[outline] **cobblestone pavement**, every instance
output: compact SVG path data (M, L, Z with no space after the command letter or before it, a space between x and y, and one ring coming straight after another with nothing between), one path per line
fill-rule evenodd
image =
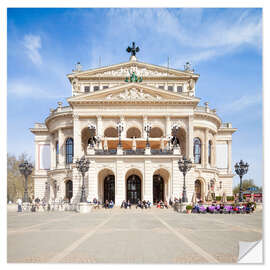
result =
M152 209L148 210L134 209L122 209L116 208L112 210L97 209L88 214L81 214L73 212L48 212L26 213L8 212L8 233L7 262L42 263L46 262L55 263L235 263L238 256L238 241L256 241L262 238L262 212L256 212L251 215L243 214L236 215L222 214L182 214L175 212L171 209Z

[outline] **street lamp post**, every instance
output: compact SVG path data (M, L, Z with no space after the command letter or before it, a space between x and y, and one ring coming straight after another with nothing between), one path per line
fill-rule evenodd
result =
M147 122L144 127L145 132L147 133L147 137L146 146L148 149L150 146L149 139L149 135L151 131L152 127L151 123Z
M188 161L185 157L183 158L178 161L178 165L179 169L183 174L184 177L183 190L182 202L188 202L187 196L186 193L186 188L185 177L188 171L191 169L192 165L192 161L189 159Z
M118 148L119 147L120 149L122 145L121 144L121 133L122 133L124 128L124 124L120 121L119 121L116 126L119 138Z
M89 169L89 160L87 159L83 156L81 159L76 161L76 168L81 172L82 176L82 188L80 202L87 202L85 191L85 185L84 178L85 174Z
M27 203L29 202L28 189L28 176L32 173L33 169L33 168L32 164L28 163L28 161L25 161L19 165L19 169L21 174L24 175L25 179L24 191L24 195L23 202L27 202Z
M242 179L243 175L245 175L248 171L249 165L248 163L244 163L243 160L240 160L240 162L235 164L235 170L236 174L240 176L240 185L239 198L239 202L243 202L243 196L242 183Z

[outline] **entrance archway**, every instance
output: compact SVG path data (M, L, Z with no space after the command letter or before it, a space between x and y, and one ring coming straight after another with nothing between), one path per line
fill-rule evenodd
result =
M137 203L138 200L141 200L141 180L139 176L134 174L133 174L129 176L127 180L127 193L126 191L127 197L127 202L129 199L130 203L134 204Z
M115 176L113 175L108 175L104 180L104 203L107 199L110 203L111 199L114 203L115 201Z
M153 203L156 203L160 201L160 200L164 201L164 180L162 176L158 174L155 174L153 177Z
M70 180L68 180L65 185L66 187L66 192L65 196L68 201L69 203L70 201L73 196L73 182Z
M200 200L202 199L202 188L201 181L197 179L195 182L195 190L196 198Z

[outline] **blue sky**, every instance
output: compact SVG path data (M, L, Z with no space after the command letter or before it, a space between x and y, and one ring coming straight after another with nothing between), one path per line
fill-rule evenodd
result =
M138 54L139 61L160 65L167 65L167 60L170 56L170 67L182 70L186 61L190 61L199 75L196 95L201 98L201 104L208 100L210 108L216 108L218 114L224 122L231 122L238 130L233 136L233 165L242 158L251 165L246 178L253 178L257 184L261 185L263 176L262 139L262 9L208 9L204 8L188 9L105 9L9 8L8 13L8 129L8 152L17 155L26 151L34 160L34 137L29 130L37 122L43 122L47 116L50 108L55 108L58 101L66 102L72 91L66 75L71 71L79 60L85 69L98 67L100 56L102 66L128 61L129 56L124 49L134 40L142 49ZM235 176L235 184L239 181Z

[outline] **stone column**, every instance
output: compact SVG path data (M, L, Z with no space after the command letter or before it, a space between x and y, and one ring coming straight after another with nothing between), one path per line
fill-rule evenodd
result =
M171 134L171 121L170 116L166 116L166 137L169 137Z
M188 144L187 154L188 158L192 160L193 161L194 161L193 152L193 141L194 137L193 132L193 115L189 115L188 120L188 132L187 136Z
M103 129L102 116L100 115L98 116L97 117L97 132L96 132L98 136L103 137Z
M152 168L152 164L151 160L145 159L144 166L144 174L143 185L144 186L143 190L142 199L147 201L148 199L152 204L153 202L153 179Z
M72 203L78 203L80 202L82 186L82 176L80 172L75 168L73 168L72 172L72 176L73 192ZM87 177L85 175L85 181Z
M148 120L148 117L147 116L143 116L142 131L143 129L143 138L147 139L145 138L147 138L147 134L145 130L144 129L145 126Z
M91 201L93 201L93 197L94 198L98 199L98 178L96 170L96 163L94 159L90 159L90 164L88 174L88 195Z
M205 155L206 149L205 140L201 142L201 164L202 168L205 168L207 163L206 164Z
M126 137L126 122L124 116L120 116L120 122L124 123L123 124L123 130L121 134L121 139L125 139Z
M51 170L55 169L56 165L56 154L55 143L53 134L51 134L50 139L50 146L51 160L51 164L50 168Z
M175 83L173 86L173 92L177 92L177 85Z
M212 145L212 154L211 165L212 167L216 167L216 138L214 135Z
M78 114L74 114L73 117L73 132L74 150L74 160L80 159L84 154L82 147L81 134L81 129L80 125L79 116Z
M205 130L205 153L204 158L205 160L204 167L209 167L210 164L208 164L208 136L209 130L207 127Z
M65 167L65 143L63 130L60 127L58 130L58 135L59 151L59 168L61 168Z
M181 175L178 166L178 160L180 159L174 159L172 162L172 192L173 200L176 196L177 198L182 197L183 185L183 176L181 172Z
M232 141L230 140L227 141L228 147L228 173L232 173L232 166L231 168L232 164L232 159L231 161L232 154L231 147Z
M120 204L121 206L122 201L126 199L125 189L126 181L124 173L124 164L123 160L117 160L116 163L116 167L115 186L115 204L119 206Z

